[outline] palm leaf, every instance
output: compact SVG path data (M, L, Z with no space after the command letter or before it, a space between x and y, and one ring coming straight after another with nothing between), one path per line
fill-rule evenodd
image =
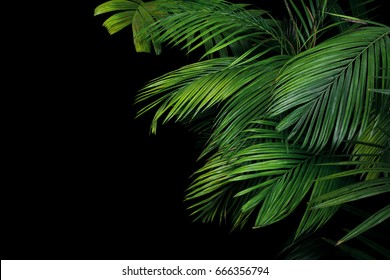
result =
M390 190L389 150L390 102L388 95L390 80L377 77L390 77L389 27L357 18L365 13L364 5L353 9L351 15L343 15L336 0L286 1L291 24L281 23L263 10L221 0L158 0L146 2L138 0L112 0L99 5L95 10L95 15L114 13L103 24L111 35L132 24L134 43L137 51L160 53L164 44L178 47L189 52L202 51L199 62L190 64L153 80L140 90L135 102L145 104L136 117L155 109L151 130L154 134L159 124L174 120L190 126L202 136L204 165L192 175L193 181L187 190L185 199L194 217L203 221L232 222L233 228L242 227L254 217L254 228L268 226L286 218L308 199L307 206L293 238L293 243L324 227L340 208L353 201L385 194ZM368 234L390 216L388 205L365 220L337 242L325 240L357 258L372 258L369 254L342 243L353 238L362 240L375 250L381 250L381 246L364 238L361 233ZM318 44L320 36L329 35L335 26L340 26L343 33ZM321 248L310 242L303 252L313 257L310 247ZM293 256L300 256L295 250Z
M335 205L330 207L322 208L318 208L314 207L319 204L324 200L323 196L336 190L341 187L344 182L339 179L324 181L318 184L320 182L315 180L307 206L295 234L294 239L296 239L303 235L314 232L320 228L328 222L339 209L339 205ZM320 178L335 171L333 168L329 169L325 168L321 168L318 173L317 178Z
M328 207L334 207L365 198L381 195L390 192L390 164L387 157L390 147L390 134L385 130L389 125L390 121L389 114L379 114L379 120L370 125L357 141L353 141L349 144L353 146L353 151L349 161L341 161L330 163L326 163L321 165L346 166L348 170L317 178L317 181L331 181L342 178L354 176L356 182L349 184L347 183L342 187L324 194L312 199L309 204L313 209L325 209ZM390 206L388 205L381 210L371 216L366 218L362 223L352 230L344 237L337 242L337 245L355 237L377 225L383 222L390 217ZM355 175L360 175L358 179Z
M291 53L296 54L313 47L325 37L337 27L339 27L341 31L346 31L355 27L333 15L344 13L337 0L329 0L325 1L319 0L302 0L298 1L290 0L284 0L285 5L289 16L289 20L282 23L281 29L283 33L282 36L288 42L288 46L293 49ZM360 15L367 14L363 4L359 9ZM355 6L358 3L350 3L353 9L357 10Z
M103 25L111 35L114 34L131 25L132 27L134 45L137 52L145 52L150 53L153 47L156 54L160 54L161 50L161 44L150 37L139 37L140 32L157 21L159 19L168 15L168 13L160 7L162 1L156 1L144 2L140 0L111 0L98 5L95 9L94 14L95 16L107 13L116 12L104 21Z
M326 1L312 1L314 0L305 1L301 0L300 5L296 3L298 1L284 0L285 4L290 17L290 21L294 27L293 29L296 48L296 53L298 53L305 49L313 47L316 43L318 32L321 28L326 16L325 11L332 5Z
M181 46L181 49L191 52L204 45L206 51L203 57L212 57L213 53L218 53L222 57L230 55L235 56L239 56L250 50L255 50L258 45L265 45L264 49L274 46L278 41L278 32L280 32L276 21L266 17L266 12L260 9L252 10L246 9L245 5L234 4L221 0L208 1L202 0L200 1L175 1L175 3L168 2L163 6L165 10L169 11L170 15L160 20L143 31L139 36L151 36L160 43L167 43L173 46Z
M339 245L361 234L383 222L390 218L390 204L389 204L366 219L360 224L356 227L350 231L343 237L339 240L338 240L336 245ZM390 185L387 187L390 188Z
M388 235L382 231L385 229L384 223L377 223L378 227L375 229L371 228L366 231L361 233L355 237L355 242L351 242L347 247L343 247L336 243L338 242L320 236L329 234L326 230L322 229L316 233L310 233L298 238L291 239L280 253L278 257L282 257L285 259L333 259L335 255L340 255L341 252L346 255L357 259L366 258L374 259L375 258L384 258L388 259L390 255L390 251L386 246L388 239ZM343 206L342 209L347 211L348 214L357 214L359 217L366 218L370 217L370 215L355 208L350 206ZM343 232L351 233L351 230L345 229L339 229ZM361 250L356 250L357 247Z
M236 63L236 58L217 58L191 64L166 74L152 81L143 88L136 97L136 103L150 102L138 112L137 117L158 106L151 126L152 132L156 132L159 121L162 118L164 123L174 118L178 121L192 121L202 114L211 109L215 110L215 106L220 105L226 100L228 104L221 109L222 114L217 118L211 143L214 143L204 152L206 153L215 148L215 144L221 146L233 139L240 134L242 129L246 128L245 124L265 114L270 98L271 88L278 72L287 59L283 56L275 56L265 60Z
M216 153L194 174L195 178L188 191L186 200L196 200L197 202L191 209L208 221L212 221L216 217L226 214L222 211L209 213L210 208L215 210L220 200L229 197L230 201L228 204L236 205L234 209L230 214L236 217L247 216L258 211L257 217L254 226L256 228L266 226L281 220L291 214L301 202L313 186L315 180L319 174L328 173L334 173L340 167L321 166L317 164L328 160L327 157L317 156L300 149L290 147L285 141L286 136L274 130L277 123L269 121L257 121L257 127L253 127L247 131L242 131L248 136L242 140L237 150L232 148L231 152L224 150ZM327 209L323 211L322 216L314 217L305 220L305 226L303 232L312 228L321 227L336 211ZM340 185L333 182L332 187L329 183L321 183L315 188L320 189L332 188ZM235 204L237 199L245 198L239 203Z
M341 178L347 176L363 174L375 171L376 172L380 171L385 173L387 177L383 177L361 181L355 183L349 184L348 183L343 187L338 188L337 190L331 191L316 198L313 198L310 202L312 209L317 209L331 207L366 198L383 194L390 192L390 177L388 177L390 173L390 164L385 165L378 163L376 166L364 169L362 168L342 172L319 178L318 181L327 180L331 181L337 178ZM330 165L343 165L341 164L333 163ZM351 162L346 162L345 164L351 165ZM360 164L359 162L354 164ZM322 202L318 201L322 200Z
M385 128L389 127L390 123L390 114L381 114L378 120L370 124L357 141L352 141L349 143L353 148L352 154L349 156L350 160L327 163L324 165L345 166L347 170L318 178L317 181L329 180L330 181L334 179L360 175L359 178L356 178L354 183L349 184L347 183L342 187L338 189L320 196L316 199L312 199L310 203L318 203L312 208L315 209L338 205L368 197L379 195L390 191L390 164L388 160L388 155L390 148L390 135L386 132ZM324 200L319 204L318 200Z
M224 100L238 91L241 86L237 81L242 74L244 68L239 66L235 67L228 67L234 60L234 58L218 58L188 65L167 74L152 81L144 87L136 97L136 103L144 102L152 99L153 101L139 111L137 117L157 106L159 106L152 123L152 131L155 132L160 118L164 116L164 122L168 121L174 117L178 120L184 120L191 115L191 119Z
M375 83L375 77L382 68L390 66L390 44L389 36L390 28L384 27L367 27L331 39L294 57L284 69L277 81L277 85L273 97L273 103L269 111L271 117L279 116L284 117L276 129L281 130L289 129L289 138L297 142L302 140L302 146L314 152L318 152L330 144L333 151L345 140L350 140L358 134L362 133L367 126L369 121L374 97L368 91Z
M289 57L287 56L273 56L273 57L254 63L249 64L242 73L243 75L238 76L236 82L242 85L236 94L232 95L221 106L218 114L215 119L214 128L207 147L205 147L201 156L203 156L216 149L229 151L232 149L237 149L246 135L243 131L249 132L251 127L256 126L256 121L263 119L271 102L271 95L275 80L280 70Z

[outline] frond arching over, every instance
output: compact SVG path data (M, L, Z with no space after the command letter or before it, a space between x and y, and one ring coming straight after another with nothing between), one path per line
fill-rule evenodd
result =
M356 135L360 135L368 125L376 98L369 90L377 86L377 76L386 76L390 68L390 42L389 37L390 27L366 27L331 39L294 57L283 70L277 81L277 86L273 95L273 103L269 111L271 116L279 116L283 118L277 128L279 130L289 130L289 139L296 141L302 141L302 147L306 147L316 153L329 144L334 151L345 140L352 140Z

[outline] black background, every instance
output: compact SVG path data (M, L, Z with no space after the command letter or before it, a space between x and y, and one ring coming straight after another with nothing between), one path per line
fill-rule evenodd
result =
M3 132L4 172L2 192L2 259L274 259L296 225L297 219L292 217L271 227L258 230L249 229L230 233L230 226L193 222L183 201L185 189L190 182L190 176L198 166L196 161L199 151L191 134L179 125L172 123L160 127L156 135L149 135L150 114L135 120L134 95L149 80L188 62L185 56L176 50L166 50L162 56L135 53L129 28L111 36L102 25L105 16L93 17L94 8L103 1L64 2L53 7L48 4L35 16L31 16L28 6L19 7L26 20L12 34L7 42L12 52L4 52L7 72L3 75L5 124ZM280 13L280 1L265 1L264 6Z

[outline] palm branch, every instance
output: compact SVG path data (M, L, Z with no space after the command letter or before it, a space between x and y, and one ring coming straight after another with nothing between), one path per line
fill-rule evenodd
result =
M136 103L144 104L137 117L153 109L155 113L150 130L155 133L159 124L174 121L191 126L202 136L203 150L200 155L205 164L194 173L185 198L191 204L189 208L196 219L208 222L216 220L232 223L233 228L245 226L254 216L253 228L259 228L273 224L289 216L304 202L307 206L295 233L293 242L323 228L342 207L354 201L382 196L389 191L389 111L390 27L359 17L367 15L363 2L352 9L352 14L343 14L338 1L303 0L299 2L285 1L290 24L273 18L271 14L256 7L219 0L209 1L156 0L147 2L139 1L113 0L97 6L95 14L117 12L103 23L112 34L132 24L136 50L150 52L153 45L156 53L160 53L164 44L198 54L200 60L163 75L151 81L138 92ZM338 246L349 247L343 243L357 237L387 220L389 216L388 204L334 243Z

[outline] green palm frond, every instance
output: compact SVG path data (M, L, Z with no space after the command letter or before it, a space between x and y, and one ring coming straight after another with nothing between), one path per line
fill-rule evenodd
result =
M372 215L366 219L360 224L350 231L343 237L339 240L337 241L336 245L339 245L351 239L356 237L370 229L382 223L388 219L390 218L390 204L389 204ZM390 185L388 185L389 190L390 189ZM379 251L383 251L385 250L381 250Z
M351 176L357 177L354 182L336 190L323 195L317 199L325 200L312 208L318 208L337 205L367 197L376 195L390 191L390 161L388 161L390 150L390 134L386 131L390 126L390 113L382 115L378 122L372 122L367 128L365 132L359 137L357 141L352 141L348 144L353 146L352 153L347 161L340 160L335 162L327 163L325 165L341 166L345 166L348 170L326 176L320 177L316 180L332 180L338 178L345 178Z
M316 231L326 224L336 213L339 209L340 205L335 205L324 208L316 208L315 206L319 204L324 200L322 197L330 192L334 191L341 187L343 183L340 179L329 181L322 182L318 184L319 182L314 179L314 185L313 183L311 194L304 213L301 220L299 225L295 233L294 240L306 234ZM318 173L317 178L322 177L335 171L335 169L321 168Z
M192 121L207 110L221 111L216 117L212 136L209 142L209 147L204 149L204 155L217 147L226 147L235 145L240 138L243 129L247 129L251 122L264 116L269 105L273 85L278 73L289 57L283 56L275 56L268 59L237 64L235 58L221 58L208 60L191 64L169 73L152 81L139 92L136 99L137 103L150 102L140 110L138 116L154 108L158 107L152 123L152 132L156 132L157 126L160 119L165 123L175 117L175 121ZM215 106L221 106L218 110Z
M204 0L193 1L189 1L166 1L164 8L170 12L169 16L162 19L145 30L140 36L151 36L160 43L167 43L174 46L178 46L191 52L202 46L206 49L205 53L202 57L212 57L214 53L218 53L220 57L255 54L257 49L262 45L264 45L263 49L272 48L275 44L271 42L279 40L277 22L271 18L267 17L266 12L258 9L254 10L244 9L245 5L234 4L221 0L208 1Z
M207 221L212 220L216 217L225 215L223 208L219 209L217 204L222 197L230 200L227 204L235 205L237 198L246 197L230 214L235 217L245 217L258 211L254 227L258 228L272 224L290 215L303 200L310 190L314 198L326 191L333 190L341 185L341 181L337 183L335 179L332 183L323 181L315 183L315 179L322 174L331 174L341 169L337 166L317 165L330 160L326 157L315 155L301 149L290 147L286 140L286 135L275 130L277 122L269 121L256 121L257 127L252 127L247 131L243 131L248 137L243 138L238 150L218 152L209 159L204 166L195 173L196 177L189 189L186 200L197 200L192 209ZM333 215L337 211L337 206L331 209L319 210L314 216L306 215L303 219L299 235L313 228L318 228L325 224ZM236 225L240 224L241 220L235 220ZM211 216L210 207L214 210Z
M389 209L390 205L385 207L373 214L370 214L355 207L346 205L342 207L345 212L364 219L364 220L359 226L352 230L345 228L342 229L341 234L344 233L344 237L337 241L324 237L320 238L334 248L327 248L333 250L336 254L341 253L355 259L389 259L390 255L390 251L388 247L389 243L388 236L390 228L388 223L390 215ZM313 248L321 246L319 239L315 240L309 236L305 238L310 242L309 247ZM289 246L301 253L306 253L294 244ZM348 246L344 243L348 241ZM323 252L317 252L318 255Z
M246 135L243 131L250 132L250 128L256 126L256 121L267 118L265 117L270 104L273 86L280 70L290 57L279 55L249 65L245 67L244 75L235 81L242 85L238 92L230 97L220 108L219 113L215 119L214 129L207 146L205 147L201 156L203 156L216 149L229 151L238 147Z
M160 19L168 15L167 11L161 9L160 4L161 1L154 1L146 2L139 0L111 0L98 5L95 9L94 14L95 16L107 13L115 13L108 17L103 23L103 25L110 34L114 34L131 25L132 27L134 45L137 52L144 52L151 53L153 47L156 54L161 54L161 44L150 38L140 38L140 32Z
M345 218L335 217L344 223L343 228L335 228L333 234L323 229L317 232L304 235L298 239L292 238L288 241L278 256L278 258L287 259L313 260L318 259L343 259L347 258L362 259L389 259L390 255L390 251L388 247L388 239L389 227L383 222L377 224L377 227L372 227L357 235L347 245L339 242L342 240L335 241L333 237L353 233L350 229L345 228L349 223L344 221ZM341 212L344 214L349 214L348 218L353 218L358 217L370 222L370 214L353 207L345 205L339 210L346 210ZM329 233L332 237L328 237Z
M390 68L390 42L389 37L390 27L367 27L331 39L294 57L283 70L277 81L277 85L274 92L273 103L269 111L271 117L279 116L283 118L277 128L279 130L289 129L289 139L296 141L302 141L302 146L316 153L330 144L332 150L336 150L344 140L350 140L362 133L369 123L375 97L368 90L375 87L376 77L385 68Z
M283 56L275 56L270 58L258 61L252 61L244 63L236 63L236 58L217 58L191 64L166 74L150 82L137 94L136 103L150 102L140 110L138 116L154 108L158 107L152 123L152 132L155 133L160 119L165 123L173 118L177 121L192 121L207 110L221 111L221 115L216 117L214 132L209 149L205 149L205 154L217 146L224 146L233 140L237 142L242 130L247 128L246 124L265 115L271 95L271 90L277 74L289 57ZM216 106L224 106L218 110ZM226 100L226 105L222 102Z
M338 27L341 32L358 27L369 24L380 25L380 23L371 21L372 20L371 15L375 12L378 7L371 7L375 0L349 0L344 3L342 1L334 0L323 1L327 3L328 9L322 11L323 14L327 14L331 16L330 19ZM348 6L341 8L343 7L339 6L345 4Z
M386 163L390 163L390 110L389 112L390 104L390 99L386 96L378 96L383 98L380 99L382 107L378 110L378 114L359 137L357 141L350 141L349 144L353 156L350 161L357 163L356 168L362 171L360 179L366 180L376 179L380 177L383 173L373 170L376 167L385 167Z
M339 23L338 25L341 29L343 31L350 29L353 25L357 26L362 25L366 25L370 24L383 26L385 26L377 22L374 22L370 16L378 7L367 8L376 0L368 0L364 1L358 0L348 0L349 8L344 10L340 6L336 1L332 4L333 8L323 12L331 16L332 20Z
M358 140L350 143L354 148L349 160L327 163L324 165L341 166L346 166L347 170L326 176L319 176L317 181L332 181L336 179L352 177L354 180L351 184L346 183L341 187L312 199L309 203L312 209L324 209L345 204L350 202L384 194L390 192L390 161L388 161L388 155L390 151L390 134L386 131L390 126L390 114L384 114L379 121L371 124L361 136ZM340 244L352 238L357 236L389 218L390 216L390 204L371 216L366 218L362 223L352 230L343 238L336 243Z
M228 67L234 62L234 58L219 58L191 64L169 73L152 81L141 90L136 99L136 103L148 101L151 102L141 110L139 112L137 117L157 106L159 106L152 123L152 132L155 133L159 119L164 116L164 122L166 122L174 117L178 120L185 120L190 114L192 119L201 113L221 102L233 94L241 88L241 84L236 82L243 73L244 68L239 66L233 67Z
M290 48L290 52L295 55L313 47L331 35L335 28L338 27L342 33L356 28L357 23L362 24L379 24L374 22L358 19L365 16L370 12L364 6L373 0L365 1L368 3L362 3L358 0L357 1L351 0L349 4L352 10L352 16L345 15L337 0L302 0L298 1L294 0L284 0L284 1L289 18L281 23L282 38L288 42L287 46Z
M377 228L383 226L390 216L390 206L383 203L357 224L340 226L349 229L336 237L323 235L325 227L343 209L347 209L351 204L381 197L390 191L390 37L390 27L371 21L366 6L375 0L350 0L351 10L346 13L338 0L284 0L288 21L276 20L267 12L249 5L235 4L222 0L157 0L145 2L138 0L111 0L96 7L95 15L114 13L103 24L111 35L131 25L136 51L161 53L162 46L173 46L199 55L199 60L151 80L138 92L135 102L142 106L136 117L154 111L150 132L156 133L158 125L171 121L181 123L198 134L202 149L199 158L204 163L191 177L192 181L184 197L194 218L206 222L218 221L231 223L234 229L243 227L251 221L253 228L261 228L281 221L296 211L300 204L305 207L295 232L291 234L290 258L320 258L325 256L319 250L336 251L355 258L374 258L379 251L386 257L386 250L379 239L371 238ZM369 250L361 250L361 243Z
M325 12L332 8L334 1L324 1L312 0L306 1L300 0L302 1L284 0L290 19L289 23L293 26L290 33L291 42L294 44L296 53L300 53L301 51L312 47L316 45L317 40L324 23L327 16Z

